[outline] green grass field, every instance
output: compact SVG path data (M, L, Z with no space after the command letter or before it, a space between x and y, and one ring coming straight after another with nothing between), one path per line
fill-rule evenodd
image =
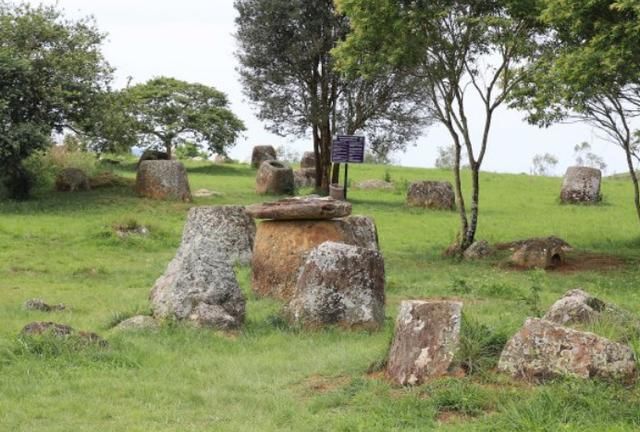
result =
M148 292L176 251L190 205L246 204L263 200L253 192L255 171L242 164L218 166L196 162L188 164L192 191L204 188L224 193L223 197L198 199L192 204L158 202L137 198L127 187L72 194L41 192L36 199L23 203L0 201L0 431L326 431L631 431L640 429L640 385L629 387L598 381L557 380L540 385L517 382L495 372L495 345L505 342L537 308L544 310L568 289L579 287L636 313L640 310L640 228L632 204L631 183L623 180L604 180L602 205L592 207L559 205L558 200L561 179L482 173L480 239L498 242L554 234L570 242L578 251L616 257L620 262L612 268L586 268L570 272L516 271L502 264L503 257L481 262L459 262L442 257L442 251L454 240L459 222L457 214L406 208L403 184L417 179L451 179L447 171L366 165L350 167L352 180L382 179L387 171L399 191L350 191L354 212L375 218L387 269L387 322L383 331L373 334L331 330L308 333L288 328L279 317L280 303L255 298L249 285L250 268L238 268L238 278L248 298L246 329L234 336L168 324L158 333L115 333L109 328L116 315L148 310ZM463 299L468 346L466 352L477 371L465 377L437 380L416 388L399 388L386 383L374 369L383 360L392 335L397 306L402 299L452 297ZM34 320L50 320L97 332L110 340L109 350L88 349L81 351L32 346L17 338L21 327ZM627 342L640 354L639 329L604 324L594 329L603 335ZM36 297L71 306L68 311L49 313L23 311L23 301ZM149 237L119 239L111 226L131 220L150 227ZM131 165L119 169L118 174L134 177Z

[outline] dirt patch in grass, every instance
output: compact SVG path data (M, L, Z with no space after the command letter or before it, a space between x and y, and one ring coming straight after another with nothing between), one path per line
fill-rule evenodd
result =
M591 271L598 272L603 272L612 271L624 268L628 265L628 261L620 257L609 255L599 254L587 252L575 252L567 255L564 263L546 270L553 273L562 274L573 274L581 272L587 272ZM499 267L515 271L527 271L531 269L514 265L513 263L507 261L499 264Z
M460 423L468 421L473 418L468 415L456 411L446 410L438 412L436 418L437 422L441 424L447 424Z

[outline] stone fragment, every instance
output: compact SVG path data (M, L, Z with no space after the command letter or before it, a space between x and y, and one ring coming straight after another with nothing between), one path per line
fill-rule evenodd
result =
M298 277L293 297L287 306L285 315L291 323L314 329L334 325L349 329L377 330L384 324L385 280L384 261L379 251L333 242L325 242L311 251L308 255Z
M524 242L516 248L510 259L514 265L524 268L536 268L545 269L558 267L565 262L565 252L567 248L561 240L554 237L546 238L531 239Z
M335 200L329 197L292 197L273 202L251 205L246 208L247 213L251 216L258 219L285 220L319 220L332 219L349 216L352 210L352 205L347 202Z
M72 192L84 190L90 190L90 184L89 177L81 169L75 168L65 168L58 173L55 182L55 189L60 192Z
M251 166L254 168L260 168L263 162L269 160L277 160L277 156L276 151L274 147L269 145L263 145L261 146L255 146L253 149Z
M161 328L159 322L152 317L143 315L139 315L127 319L119 323L114 329L118 331L148 331L157 330Z
M172 200L191 201L191 196L189 183L186 171L182 163L172 160L158 160L156 161L145 161L141 163L138 169L135 188L138 195L149 198L163 200Z
M591 322L599 316L601 312L605 310L606 304L600 300L579 289L574 289L569 291L559 300L553 304L543 318L544 319L560 325L567 325L585 323Z
M411 184L408 191L407 198L407 205L414 207L422 207L430 209L445 210L455 210L455 196L452 185L448 182L430 181L419 181Z
M576 167L568 167L564 178L561 193L561 202L570 204L579 203L593 204L599 202L601 199L600 191L602 174L599 169L587 167Z
M315 153L312 151L308 151L303 153L303 155L301 159L300 166L303 169L313 169L315 172L316 166L316 162Z
M191 247L181 248L176 256L169 264L164 274L156 282L150 294L151 305L155 317L162 319L173 319L190 322L198 326L224 330L238 329L243 323L245 314L245 299L238 285L235 274L228 260L223 257L212 254L204 254L200 251L215 250L217 246L209 239L201 238L188 243Z
M250 264L256 231L255 223L242 206L203 206L201 207L192 207L189 211L183 232L180 250L195 249L198 254L213 256L231 263ZM209 241L202 243L202 238Z
M46 303L41 299L36 298L28 300L24 303L24 309L29 310L40 311L45 312L58 311L62 311L66 309L66 307L64 304L50 305Z
M298 274L298 270L304 263L306 254L314 248L327 241L333 241L371 249L378 250L378 242L376 226L372 218L361 216L352 216L347 218L322 221L264 221L258 224L252 262L252 287L257 296L266 296L288 301L293 296Z
M402 385L421 385L425 380L445 375L449 370L459 343L461 323L462 303L446 301L415 301L402 301L396 322L395 335L390 349L386 372L387 377L397 384Z
M494 255L495 251L486 240L481 240L473 243L470 247L465 250L463 254L464 258L469 260L482 259Z
M532 380L541 380L563 376L582 378L603 378L631 382L635 380L637 373L636 359L632 349L625 345L617 343L591 333L579 331L558 325L547 320L528 318L519 332L507 343L500 357L498 369L516 378Z

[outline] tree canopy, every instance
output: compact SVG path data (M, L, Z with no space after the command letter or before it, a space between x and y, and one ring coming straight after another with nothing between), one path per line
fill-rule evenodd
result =
M527 68L527 78L512 96L512 106L527 109L529 122L546 127L556 122L582 120L600 130L608 140L621 148L625 153L630 176L634 185L634 199L638 216L640 219L640 192L635 166L640 160L640 154L634 135L633 119L640 116L640 3L636 0L595 0L587 2L580 0L542 0L543 8L539 16L541 21L549 28L545 37L540 40L540 57Z
M453 141L455 188L461 222L460 236L456 250L464 250L474 241L479 215L480 169L485 156L494 114L522 78L520 66L534 54L534 40L537 33L537 0L474 0L462 1L440 0L426 1L404 0L337 0L338 7L350 20L352 32L336 51L340 67L345 70L354 71L365 77L375 74L391 65L407 70L420 81L422 92L430 102L434 119L446 127ZM461 157L464 148L472 174L471 214L467 214L460 175ZM484 109L479 132L474 134L468 114L471 101L478 101Z
M67 20L55 7L16 5L0 2L0 165L3 169L2 175L11 195L15 198L27 198L30 188L29 178L21 162L33 152L51 145L51 132L61 132L66 127L86 117L93 108L96 97L107 89L112 73L100 50L105 35L98 31L91 19Z
M225 154L245 129L244 123L230 111L226 95L216 89L202 84L185 82L173 78L159 77L123 90L124 104L134 121L134 129L139 139L138 145L149 147L162 147L170 155L177 144L187 140L218 154Z
M336 133L351 134L361 133L368 136L372 152L386 156L391 151L403 148L418 137L428 120L427 110L428 100L420 93L415 77L403 73L401 69L391 67L366 76L346 75L336 69L331 51L349 32L349 20L336 12L333 0L235 0L235 6L239 13L237 20L238 57L241 65L239 70L245 93L256 106L258 118L267 122L265 128L279 135L311 136L316 154L316 186L327 192L330 178L330 153L333 137Z

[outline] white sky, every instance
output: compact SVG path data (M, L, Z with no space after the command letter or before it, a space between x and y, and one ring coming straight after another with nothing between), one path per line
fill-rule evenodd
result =
M248 129L244 137L229 153L234 159L247 160L254 145L264 144L287 145L293 150L300 152L312 149L310 139L296 140L278 137L267 132L260 121L255 118L251 105L245 98L235 70L237 62L233 54L235 49L234 30L235 9L231 0L28 0L33 4L56 4L65 10L70 17L94 15L100 30L109 34L104 52L109 62L116 68L116 86L124 86L129 75L134 83L143 82L155 76L170 76L183 80L211 85L228 94L233 110L245 123ZM515 173L528 172L534 155L548 152L557 156L560 162L554 174L562 174L573 162L573 146L583 141L590 142L594 152L603 157L609 166L607 173L627 171L622 150L602 140L599 132L584 124L562 125L542 130L528 125L520 119L524 116L518 112L502 110L496 113L488 150L483 166L483 170ZM403 165L429 167L433 166L437 153L437 147L449 145L450 139L444 127L436 126L428 129L422 139L405 153L393 157ZM471 111L470 120L475 117Z

